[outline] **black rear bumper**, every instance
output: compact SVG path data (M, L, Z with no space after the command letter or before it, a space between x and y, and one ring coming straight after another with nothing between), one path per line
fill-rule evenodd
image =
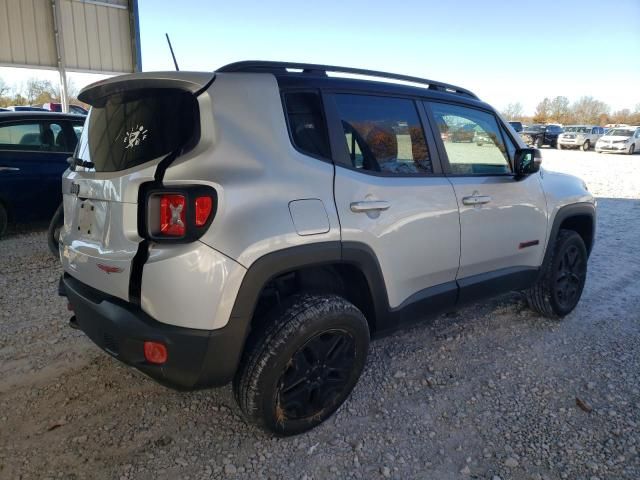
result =
M164 385L179 389L192 389L223 385L231 381L236 371L246 334L245 328L231 321L224 328L216 330L202 330L173 326L156 321L135 305L104 294L65 274L60 283L60 295L66 295L75 313L75 323L95 344L117 359L138 369ZM168 359L164 365L155 365L146 361L143 350L143 341L161 342L167 347Z

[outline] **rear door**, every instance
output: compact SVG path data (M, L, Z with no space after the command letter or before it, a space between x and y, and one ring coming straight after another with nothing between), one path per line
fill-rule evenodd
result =
M67 120L53 119L38 119L7 122L0 124L0 197L7 205L14 222L49 219L61 201L60 179L67 165L66 160L75 145L69 146L66 137L72 129Z
M196 142L199 130L198 99L189 91L173 88L135 88L135 82L123 82L110 94L104 95L105 87L96 87L99 96L92 99L93 105L85 123L75 155L77 167L66 172L63 179L64 213L65 222L61 235L61 256L65 271L82 282L111 295L128 300L132 263L142 240L138 233L138 197L141 184L155 181L157 165L172 152L185 152Z
M512 160L516 149L515 145L492 112L461 105L436 102L430 102L427 106L435 124L440 131L451 131L471 125L485 138L491 139L490 143L455 143L444 139L441 144L446 171L455 191L460 211L461 239L460 267L457 275L461 300L485 295L480 289L492 286L502 290L517 289L520 282L526 282L541 264L547 227L546 204L538 173L517 181L512 172Z
M410 304L419 299L431 298L440 306L454 303L456 294L455 277L458 267L460 247L460 229L457 203L451 183L443 176L435 154L434 140L423 129L424 116L414 100L407 98L336 92L327 96L327 109L334 120L332 139L336 157L335 200L340 220L342 240L345 247L354 242L372 249L379 263L386 287L389 306L392 310Z

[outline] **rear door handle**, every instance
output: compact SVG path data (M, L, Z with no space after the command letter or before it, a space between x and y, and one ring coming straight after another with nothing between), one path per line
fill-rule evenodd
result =
M0 171L19 171L20 169L21 168L13 167L0 166Z
M386 210L390 208L390 203L386 201L362 201L358 202L354 202L350 204L350 208L352 212L357 213L372 211L382 211Z
M464 205L477 205L486 204L490 202L491 201L491 197L490 196L478 195L472 195L474 196L463 197L462 201Z

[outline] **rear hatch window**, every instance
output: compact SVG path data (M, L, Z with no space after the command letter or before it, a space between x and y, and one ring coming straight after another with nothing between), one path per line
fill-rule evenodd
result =
M126 91L122 93L114 94L94 103L89 114L77 153L82 160L93 162L96 172L113 172L127 169L166 155L181 146L188 148L196 143L199 135L198 106L196 98L192 93L174 89L146 89Z

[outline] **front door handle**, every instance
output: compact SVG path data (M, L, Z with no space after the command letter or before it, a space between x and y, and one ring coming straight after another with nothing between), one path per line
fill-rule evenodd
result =
M19 171L20 169L21 168L13 167L0 166L0 171Z
M373 211L382 211L386 210L390 208L390 203L386 201L362 201L358 202L354 202L350 204L350 208L352 212L357 213Z
M464 205L480 205L489 203L491 201L491 197L490 196L478 195L472 195L474 196L463 197L462 201Z

